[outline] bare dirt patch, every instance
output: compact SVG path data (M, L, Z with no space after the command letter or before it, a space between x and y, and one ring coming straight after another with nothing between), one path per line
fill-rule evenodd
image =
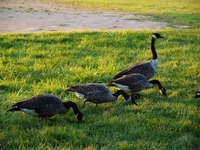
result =
M59 31L82 30L115 30L132 29L136 30L145 29L160 29L168 27L166 22L155 22L149 21L149 16L144 16L131 14L127 14L103 12L95 12L81 11L73 10L69 8L63 8L61 3L54 3L46 2L39 0L0 0L0 33L13 32L28 32L51 31Z

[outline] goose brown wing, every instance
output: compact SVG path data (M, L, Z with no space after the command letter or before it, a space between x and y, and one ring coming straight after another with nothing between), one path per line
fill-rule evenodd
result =
M113 81L115 82L115 83L124 85L129 86L132 84L137 83L139 81L141 81L145 79L146 77L140 74L128 74L130 75L125 75Z
M124 75L132 74L135 73L139 73L146 76L148 78L150 78L152 75L153 77L154 71L149 61L148 62L138 63L132 66L131 66L115 75L113 78L116 79L123 76Z
M100 99L106 95L110 95L109 94L110 91L103 85L94 85L96 86L92 87L92 91L91 89L88 95L90 98L91 99L99 99L100 97Z
M100 84L96 83L95 84L91 83L92 84L85 84L78 87L77 87L75 91L81 94L85 95L86 99L89 99L87 98L92 99L98 97L99 97L103 94L105 94L110 91L104 86Z
M133 83L129 86L129 90L130 89L132 93L138 92L146 88L148 84L148 83L147 79L141 79L143 80L139 80L134 83Z
M142 90L147 87L148 82L147 78L143 75L139 74L132 74L128 75L125 75L120 78L119 78L115 80L114 79L114 83L125 85L130 87L128 88L132 91L130 92L137 92Z

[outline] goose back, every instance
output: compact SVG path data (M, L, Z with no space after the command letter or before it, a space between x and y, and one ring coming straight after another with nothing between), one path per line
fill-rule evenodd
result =
M155 60L151 60L146 62L138 63L132 66L131 66L115 75L113 78L114 79L116 79L122 77L123 75L127 75L137 73L141 74L147 77L148 80L150 78L156 73L157 61L158 63L157 59Z
M57 114L61 113L65 113L68 111L65 107L62 101L57 97L53 95L47 94L42 94L40 95L34 96L30 98L12 105L12 108L8 111L15 111L20 110L33 116L43 117L44 118L51 117Z
M85 84L74 86L69 87L67 90L68 91L74 92L75 95L81 99L87 101L92 102L98 104L96 103L101 103L113 101L117 99L106 86L103 85L98 83L88 83L90 84Z
M131 93L135 93L140 91L150 86L148 80L144 75L140 74L128 74L130 75L125 75L112 81L112 85L113 85L123 90L130 91Z

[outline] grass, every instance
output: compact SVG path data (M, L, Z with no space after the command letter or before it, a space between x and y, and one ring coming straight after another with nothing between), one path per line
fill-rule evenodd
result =
M164 30L142 31L100 31L92 32L86 31L78 32L58 33L0 34L0 108L0 145L1 149L112 149L183 149L188 150L199 149L200 145L200 141L199 122L200 118L199 109L200 104L199 100L192 98L193 92L199 89L200 78L199 65L199 40L200 38L199 29L191 29L187 30ZM166 38L156 41L156 47L159 59L158 69L157 74L152 78L160 80L162 84L166 87L169 98L167 99L159 95L157 87L142 91L142 97L137 100L139 106L134 106L126 103L121 96L116 102L98 105L97 109L92 103L87 103L84 109L81 108L82 102L72 94L63 91L67 86L92 82L100 82L106 85L117 72L137 62L145 61L151 59L150 44L150 37L153 32L158 32ZM47 121L44 121L19 112L13 113L6 112L9 106L21 100L41 93L50 93L58 96L64 101L70 100L75 102L81 110L84 115L83 122L79 123L74 116L72 109L65 116L56 116ZM112 92L117 89L111 88Z
M61 2L63 7L68 7L76 9L81 10L102 11L129 13L147 15L153 16L152 20L159 21L167 21L169 25L173 27L176 25L186 25L191 27L189 28L199 28L200 26L199 13L200 15L200 1L198 0L183 0L179 1L169 0L168 1L164 0L150 0L152 1L146 0L139 0L141 1L133 0L125 0L127 1L118 0L112 1L114 0L75 0L77 1L71 0L49 0L52 1L57 2Z
M150 1L146 0L137 1L135 0L128 0L124 1L118 0L114 1L110 0L103 0L99 1L95 0L75 0L77 1L71 0L50 0L56 2L62 2L63 4L67 3L66 4L79 9L85 9L98 10L96 9L103 10L114 10L126 12L135 12L137 13L160 14L168 12L179 13L184 13L188 14L193 13L200 13L199 6L198 7L199 1L197 0L182 0L181 2L177 1L169 0L168 1L164 0L159 1L155 0Z

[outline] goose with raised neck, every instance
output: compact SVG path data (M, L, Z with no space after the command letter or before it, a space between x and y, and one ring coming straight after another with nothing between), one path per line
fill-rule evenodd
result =
M126 75L134 73L139 73L145 76L149 79L155 74L157 69L158 59L157 53L155 47L155 43L156 39L163 38L164 38L164 37L157 33L152 34L151 43L152 59L149 61L137 63L131 66L126 69L121 71L114 76L113 79L116 79L123 76L124 75Z

